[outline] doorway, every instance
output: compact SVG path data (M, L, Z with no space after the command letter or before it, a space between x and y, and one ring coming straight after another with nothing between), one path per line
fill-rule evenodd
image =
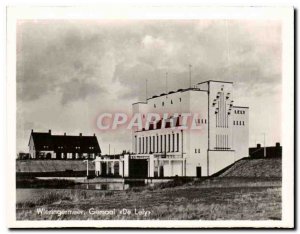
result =
M201 177L202 171L201 172L201 167L196 167L196 175L198 178Z

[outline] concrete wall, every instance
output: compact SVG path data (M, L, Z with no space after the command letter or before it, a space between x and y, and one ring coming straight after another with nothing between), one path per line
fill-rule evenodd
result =
M237 107L234 106L235 102L233 94L234 88L232 82L228 82L209 81L195 85L195 89L181 91L148 99L146 103L133 104L133 112L152 113L158 113L160 114L167 113L171 114L176 113L189 113L198 114L198 119L194 119L195 123L193 123L201 129L193 130L183 130L183 139L180 138L180 150L175 152L169 152L169 145L168 136L177 133L181 134L179 130L168 129L143 131L133 133L133 143L132 148L135 153L139 154L139 139L151 136L159 136L159 149L163 144L163 154L166 151L167 156L174 156L183 157L186 161L186 176L196 176L197 172L197 167L201 167L202 176L210 175L239 159L248 155L249 130L248 109L244 107L238 107L246 112L242 115L238 115L234 112ZM180 173L179 165L170 166L165 163L164 168L165 176L173 176ZM243 121L243 125L239 126L233 124L233 121ZM141 144L146 148L145 143L141 139ZM161 134L164 140L161 142ZM148 151L141 154L151 153ZM166 134L166 142L164 137ZM149 141L147 146L149 148Z
M228 166L235 162L235 158L234 151L209 151L209 175L211 175Z
M248 157L249 155L249 151L248 153L249 147L249 109L244 107L234 107L233 120L235 124L233 126L233 147L235 151L235 160L238 160L244 157Z

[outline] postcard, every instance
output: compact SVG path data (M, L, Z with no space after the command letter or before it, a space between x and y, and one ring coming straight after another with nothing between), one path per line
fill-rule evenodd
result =
M294 228L294 9L290 7L128 7L15 7L7 7L7 156L7 215L9 228L52 228L56 227L111 228Z

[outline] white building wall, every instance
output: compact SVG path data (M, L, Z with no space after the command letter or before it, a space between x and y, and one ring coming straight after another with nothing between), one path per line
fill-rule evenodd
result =
M36 154L34 146L34 144L32 136L30 136L29 145L29 149L30 157L34 159L36 158Z
M207 176L207 159L208 137L208 102L207 100L208 96L207 92L199 91L190 91L190 112L198 115L198 119L194 119L194 123L198 129L198 127L201 129L190 130L186 132L187 138L186 163L187 176L196 176L196 168L201 166L202 176Z
M249 109L244 107L236 107L235 105L234 110L232 123L234 123L233 126L233 147L235 150L235 161L240 159L244 157L248 157L249 155L249 150L248 152L249 146Z
M234 115L233 85L232 82L224 82L208 81L194 86L202 91L192 89L160 96L148 99L146 103L138 103L133 105L133 113L139 112L144 113L146 118L146 113L167 113L171 115L175 113L195 113L199 114L199 119L196 125L200 125L200 130L195 130L183 131L183 141L181 138L182 135L180 130L166 129L151 130L147 131L133 132L133 140L132 151L140 155L150 154L150 146L149 135L151 138L151 153L158 155L166 155L168 157L182 157L186 162L185 171L184 175L189 176L196 176L197 167L201 167L202 176L208 176L229 165L240 158L247 156L249 131L248 128L248 111L243 115L244 127L239 128L233 125L233 119L242 117ZM164 176L173 176L182 174L182 162L173 162L170 164L164 161ZM180 134L180 150L175 152L169 151L169 133L171 138L170 143L170 149L173 149L173 141L172 134ZM155 147L153 144L153 135L155 138ZM159 140L157 145L157 136ZM153 147L156 149L153 153ZM247 108L242 109L248 110Z
M217 172L221 170L235 162L235 158L234 151L222 151L224 152L216 151L209 151L209 163L210 167L209 170L209 174L212 175Z

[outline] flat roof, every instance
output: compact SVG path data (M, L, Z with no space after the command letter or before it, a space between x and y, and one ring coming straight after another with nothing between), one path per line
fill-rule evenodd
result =
M179 89L176 91L171 91L166 94L167 93L163 93L159 95L154 95L150 98L147 98L147 100L153 99L156 98L163 96L165 96L176 93L190 91L196 91L207 92L206 90L202 90L198 88L187 88L185 89Z
M244 108L249 109L249 107L241 106L233 106L233 108Z
M171 94L180 92L193 91L198 91L207 92L207 90L202 90L199 88L193 88L192 87L188 88L179 89L176 91L169 91L168 93L164 93L156 95L153 95L152 97L145 99L148 100ZM212 80L209 80L207 81L202 82L196 84L198 85L204 83L212 82L229 83L233 84L233 82L222 81ZM140 101L142 102L137 102L132 104L132 105L139 104L147 104L147 101Z
M147 102L143 102L142 101L138 102L132 103L132 105L139 104L147 104Z
M211 80L207 80L209 81L206 81L198 83L196 84L201 84L210 82L214 82L225 83L229 83L233 84L233 82L223 81Z

